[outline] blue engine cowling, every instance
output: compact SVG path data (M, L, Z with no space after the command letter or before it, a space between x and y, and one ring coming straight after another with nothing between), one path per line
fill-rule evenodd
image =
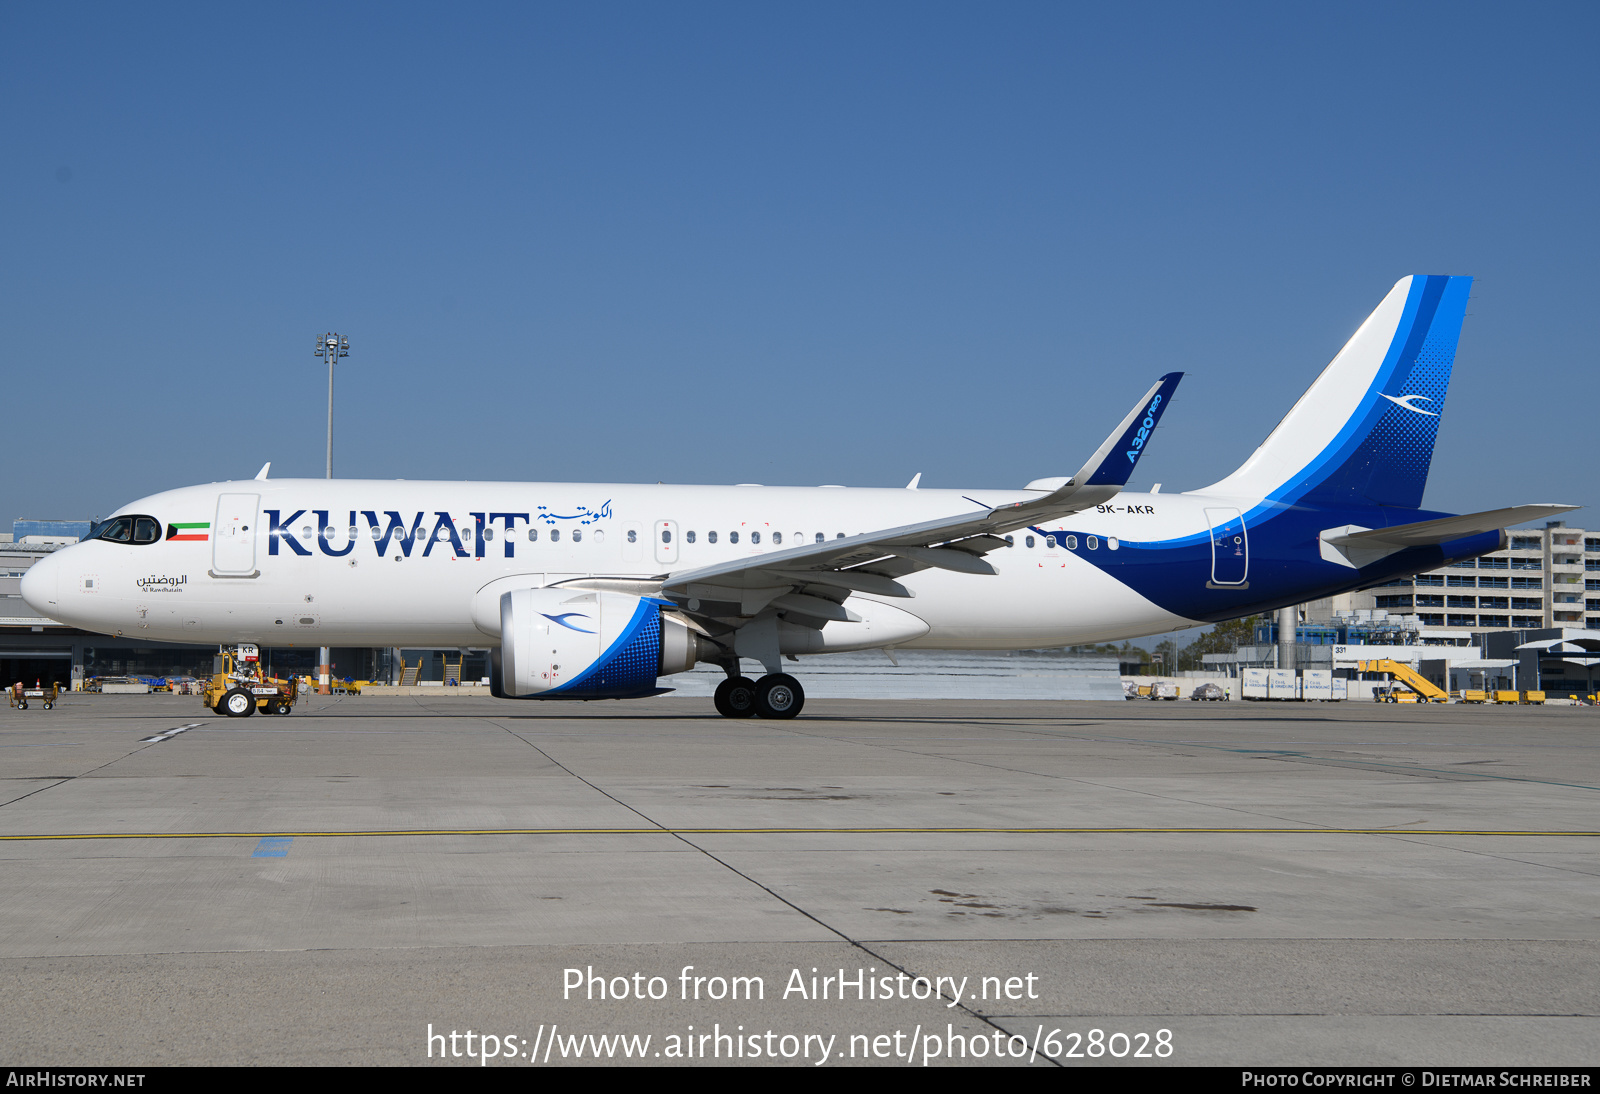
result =
M553 587L509 591L500 597L501 646L491 656L491 691L496 697L523 699L618 699L648 696L668 689L657 688L657 677L691 669L702 652L709 652L709 643L676 619L662 617L662 608L673 609L671 602L619 593Z

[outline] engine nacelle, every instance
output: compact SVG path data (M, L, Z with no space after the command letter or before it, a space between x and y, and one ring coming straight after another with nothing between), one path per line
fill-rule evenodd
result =
M500 647L491 656L491 693L500 698L615 699L639 697L657 693L656 678L692 668L702 652L711 653L710 644L677 619L663 618L661 609L673 607L669 602L618 593L554 587L508 591L500 597Z

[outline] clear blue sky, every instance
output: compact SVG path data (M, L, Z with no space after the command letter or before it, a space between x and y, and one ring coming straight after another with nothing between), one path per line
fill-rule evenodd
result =
M1153 377L1175 368L1190 373L1139 474L1172 490L1204 486L1242 461L1398 277L1415 272L1477 276L1426 503L1458 512L1533 501L1600 502L1596 481L1597 6L1593 4L808 4L9 4L1 7L0 340L6 359L0 518L96 516L154 489L251 474L322 475L325 378L312 338L334 328L353 344L340 376L335 472L348 476L881 485L1000 486L1071 472Z

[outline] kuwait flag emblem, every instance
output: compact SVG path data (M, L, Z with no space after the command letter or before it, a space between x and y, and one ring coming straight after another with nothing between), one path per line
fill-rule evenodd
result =
M207 541L209 537L210 522L198 522L194 523L177 523L169 524L166 539L170 541Z

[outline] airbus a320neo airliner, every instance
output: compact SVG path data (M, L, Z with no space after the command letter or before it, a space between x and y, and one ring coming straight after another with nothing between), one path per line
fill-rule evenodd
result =
M1180 494L1123 492L1182 375L1162 376L1076 474L1008 489L941 490L286 479L233 481L161 492L123 507L83 541L38 561L21 583L25 601L44 616L92 631L196 643L325 646L490 647L492 694L505 699L623 699L660 693L659 679L709 661L726 670L714 703L724 716L794 717L805 701L801 683L782 671L784 657L876 648L1005 650L1120 640L1301 603L1502 548L1505 527L1572 509L1564 505L1524 505L1461 517L1419 509L1472 279L1413 275L1398 282L1255 453L1222 482ZM740 673L741 658L760 663L766 674L754 682Z

